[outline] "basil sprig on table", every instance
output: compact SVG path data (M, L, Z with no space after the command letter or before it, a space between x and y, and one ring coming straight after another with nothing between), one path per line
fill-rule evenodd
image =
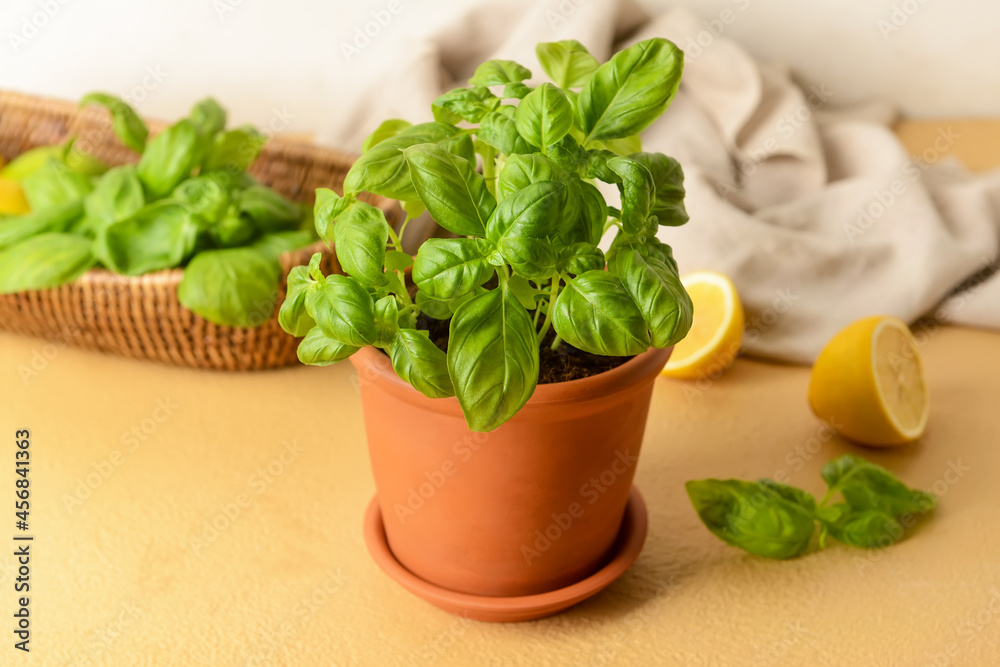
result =
M226 130L227 112L211 97L196 104L189 114L151 139L145 123L127 103L103 92L85 95L80 106L95 104L105 107L111 115L111 128L122 143L140 154L137 164L110 168L78 149L72 139L66 145L40 147L15 158L3 171L4 176L20 181L32 212L0 222L0 293L55 287L73 281L93 266L103 266L118 273L133 276L184 265L186 269L177 295L186 308L215 323L234 326L259 326L269 319L277 301L281 276L280 253L308 245L315 237L311 231L299 229L308 221L308 211L254 180L245 170L260 154L266 137L250 125Z
M341 360L370 344L387 352L398 375L429 397L457 396L470 429L489 432L510 419L530 398L538 381L541 345L554 330L553 349L564 341L592 354L628 356L677 343L691 327L692 304L680 281L670 248L657 239L658 228L686 223L681 165L663 154L642 152L638 134L660 116L675 95L682 73L683 53L667 39L649 39L618 53L602 65L576 40L539 44L537 54L552 82L529 87L530 70L507 59L482 63L466 86L448 92L433 101L434 121L413 125L397 118L382 123L363 144L362 154L346 176L342 198L328 189L318 191L314 219L320 237L333 244L346 275L324 276L317 265L293 269L279 320L288 333L306 336L299 348L300 361L323 366ZM407 222L425 210L454 237L426 240L414 257L403 250L402 238ZM382 212L357 199L363 191L399 200L408 216L399 231L389 227ZM438 348L416 324L418 315L450 321L447 353ZM617 186L622 209L609 207L594 180ZM615 231L607 256L597 245L609 230Z
M821 471L829 490L818 504L812 495L800 489L765 479L755 482L709 479L686 482L686 490L700 518L713 534L729 544L756 555L780 559L800 556L809 549L819 523L818 547L823 548L828 536L851 546L863 548L883 548L899 541L903 537L905 524L934 509L938 498L928 492L910 489L888 471L859 457L845 455L826 464ZM839 495L843 500L830 503Z

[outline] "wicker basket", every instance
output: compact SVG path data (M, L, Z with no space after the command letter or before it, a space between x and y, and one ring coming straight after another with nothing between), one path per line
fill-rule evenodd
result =
M0 329L126 357L208 369L251 370L279 367L296 363L297 340L280 330L275 312L262 315L268 319L258 328L217 326L186 309L178 302L177 289L183 274L183 269L164 270L137 277L123 277L103 269L93 269L71 284L52 289L0 295ZM6 161L34 147L59 143L74 134L82 149L113 165L136 161L137 155L116 141L107 113L98 108L79 109L70 103L0 91L0 153ZM312 203L316 187L329 187L339 191L352 161L350 157L316 146L273 139L269 141L250 170L256 178L293 200ZM324 251L327 272L341 270L324 243L282 255L283 275L294 265L305 264L315 251ZM368 201L382 208L393 226L399 223L399 209L391 200L370 197ZM285 283L280 286L279 304L284 297ZM150 123L152 131L163 127L163 123Z

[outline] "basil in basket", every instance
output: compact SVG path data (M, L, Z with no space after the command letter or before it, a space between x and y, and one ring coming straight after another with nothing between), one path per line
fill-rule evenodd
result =
M268 320L274 309L281 278L280 254L315 241L309 210L257 182L246 170L259 154L267 138L251 125L226 130L227 112L211 97L197 103L189 114L151 139L145 123L126 102L102 92L84 96L80 106L101 105L111 114L111 129L123 144L141 155L137 163L110 168L84 152L73 139L61 146L45 146L23 153L3 169L0 176L19 182L31 212L0 220L0 293L50 288L74 281L91 267L102 266L122 275L136 276L163 269L186 267L177 295L184 306L217 325L258 326Z

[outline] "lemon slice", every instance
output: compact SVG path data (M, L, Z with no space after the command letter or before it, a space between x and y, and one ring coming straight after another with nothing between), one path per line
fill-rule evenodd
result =
M716 375L730 366L739 351L744 327L744 311L734 284L726 275L717 272L704 270L690 273L682 277L681 281L692 299L694 314L692 326L686 337L675 345L673 352L662 372L665 376L690 379Z
M929 415L929 399L923 367L915 340L906 324L897 318L888 316L874 316L854 322L834 336L817 358L812 371L809 390L809 402L815 414L844 436L861 443L876 446L896 445L916 440L924 433Z
M29 212L29 206L20 184L15 181L6 178L0 177L0 214L11 215L20 215Z

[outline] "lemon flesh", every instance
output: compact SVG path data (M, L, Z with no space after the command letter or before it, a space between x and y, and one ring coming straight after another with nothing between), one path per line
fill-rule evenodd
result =
M682 276L681 281L691 298L694 311L692 326L686 337L676 344L669 360L663 370L663 374L670 377L691 379L716 375L730 366L740 349L744 324L744 312L737 291L731 280L723 274L712 271L698 271Z
M20 215L29 212L30 209L23 190L18 182L6 178L0 177L0 214L9 215Z

